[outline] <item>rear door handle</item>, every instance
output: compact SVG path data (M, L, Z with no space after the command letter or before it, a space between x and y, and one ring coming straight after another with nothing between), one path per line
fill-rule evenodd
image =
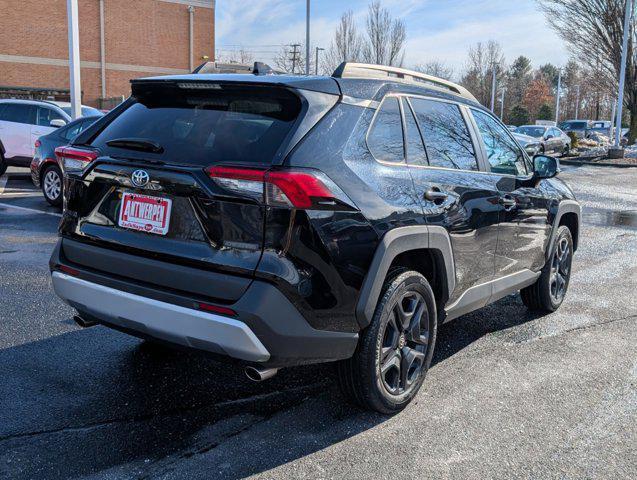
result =
M442 204L448 197L447 193L442 192L440 188L436 186L431 186L424 194L425 200L430 201L437 205Z
M499 198L499 203L504 206L504 210L509 211L513 210L517 205L516 199L513 197L509 195L504 195Z

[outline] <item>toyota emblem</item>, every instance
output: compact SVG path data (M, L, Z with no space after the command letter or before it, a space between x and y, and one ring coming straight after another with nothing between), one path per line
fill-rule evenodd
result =
M149 183L150 179L149 175L146 171L142 170L135 170L131 175L131 180L133 184L138 187L144 187Z

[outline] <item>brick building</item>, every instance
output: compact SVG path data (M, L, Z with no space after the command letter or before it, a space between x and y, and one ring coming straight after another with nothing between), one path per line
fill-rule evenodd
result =
M82 102L94 106L111 105L130 93L129 79L138 77L188 72L214 54L214 14L215 0L78 0L81 67ZM66 0L0 0L0 97L69 99L68 33L67 26Z

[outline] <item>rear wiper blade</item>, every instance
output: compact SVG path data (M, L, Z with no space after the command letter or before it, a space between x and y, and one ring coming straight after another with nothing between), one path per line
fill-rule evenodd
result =
M155 153L163 153L164 149L162 146L155 142L146 139L136 138L118 138L106 142L107 146L113 147Z

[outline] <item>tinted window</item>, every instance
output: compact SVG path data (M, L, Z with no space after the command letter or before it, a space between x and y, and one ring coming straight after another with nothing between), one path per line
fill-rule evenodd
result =
M383 102L377 113L367 140L370 151L376 159L389 162L404 162L403 133L398 97L388 97Z
M2 113L2 120L7 121L26 124L35 124L35 118L36 106L31 105L12 103L6 103Z
M81 116L85 117L90 116L104 115L101 111L91 107L82 106L81 109ZM70 106L68 107L61 107L64 112L68 115L71 116L72 112L72 110Z
M526 169L523 150L521 150L505 128L491 116L481 111L474 110L473 112L476 123L481 134L486 148L487 156L493 172L515 175L522 175L526 174Z
M65 120L59 113L54 110L50 108L44 107L37 107L38 114L37 121L37 125L49 127L52 120L56 119L60 119Z
M275 154L290 131L300 111L300 101L297 96L283 89L267 88L236 88L189 90L168 87L148 87L136 98L136 102L126 109L102 130L92 142L104 153L121 155L160 158L169 163L188 164L204 166L222 162L270 164ZM130 137L149 140L163 147L163 153L140 152L107 146L109 140Z
M422 139L412 111L407 101L403 99L403 107L405 118L405 128L407 152L407 163L414 165L427 165L427 158Z
M411 100L414 107L425 144L429 162L431 166L469 170L478 170L477 162L469 131L458 106L454 104L425 99L413 98Z
M89 118L91 119L78 121L70 124L61 132L61 136L66 139L70 140L77 136L89 126L97 120L96 118Z

